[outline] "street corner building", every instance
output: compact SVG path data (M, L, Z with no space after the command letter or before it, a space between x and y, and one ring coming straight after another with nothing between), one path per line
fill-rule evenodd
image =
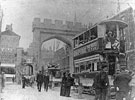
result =
M20 36L14 32L13 33L12 25L11 23L11 25L7 25L5 31L1 32L0 35L0 57L1 67L1 71L5 73L6 81L11 81L11 80L13 76L15 77L16 70L15 68L17 61L17 50L19 46Z

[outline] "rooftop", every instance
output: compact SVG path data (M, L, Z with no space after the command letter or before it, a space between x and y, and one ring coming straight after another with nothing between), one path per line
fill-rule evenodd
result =
M21 37L19 35L14 32L10 30L6 30L6 31L1 32L1 35L6 35L13 36L17 36Z

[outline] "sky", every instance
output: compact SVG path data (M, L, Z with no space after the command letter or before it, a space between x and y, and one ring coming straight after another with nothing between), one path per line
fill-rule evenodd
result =
M1 6L3 10L4 15L3 20L2 27L2 31L4 31L6 26L6 24L13 24L13 31L19 35L21 36L20 45L20 47L27 48L28 48L30 43L31 43L33 38L32 27L32 22L35 17L38 17L42 19L42 20L45 18L49 18L54 20L57 19L63 20L74 21L76 14L76 19L78 22L82 22L84 24L89 24L89 22L95 23L100 21L106 19L107 16L110 17L116 14L118 5L117 0L0 0ZM120 1L120 11L121 11L129 7L128 3L131 5L135 4L131 2L135 1L133 0L119 0ZM50 43L51 44L54 42Z

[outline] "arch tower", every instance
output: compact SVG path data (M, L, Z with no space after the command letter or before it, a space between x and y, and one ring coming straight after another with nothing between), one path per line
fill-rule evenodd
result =
M68 21L56 20L48 19L44 19L44 21L40 21L42 20L39 18L34 18L32 25L33 37L33 46L34 44L33 52L35 53L33 53L37 63L37 66L40 67L39 69L41 69L41 61L40 63L41 59L41 47L43 43L44 42L48 40L56 38L56 39L60 40L68 45L69 45L70 49L69 50L69 61L70 71L72 74L73 70L73 42L72 40L75 35L81 32L85 29L85 26L78 22L73 23L73 22Z

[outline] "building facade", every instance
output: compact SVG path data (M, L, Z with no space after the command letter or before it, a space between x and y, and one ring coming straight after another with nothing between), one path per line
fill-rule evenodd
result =
M6 30L3 32L1 32L0 37L0 56L1 54L0 59L1 63L14 64L16 63L16 57L17 55L16 50L19 46L19 44L20 36L13 32L12 29L12 25L10 26L11 25L7 25Z
M9 81L9 77L11 77L15 76L16 72L16 68L15 68L17 60L17 49L19 46L20 36L13 32L12 27L12 25L7 25L6 28L6 30L0 33L0 54L1 70L3 72L5 72L6 78L7 76Z

